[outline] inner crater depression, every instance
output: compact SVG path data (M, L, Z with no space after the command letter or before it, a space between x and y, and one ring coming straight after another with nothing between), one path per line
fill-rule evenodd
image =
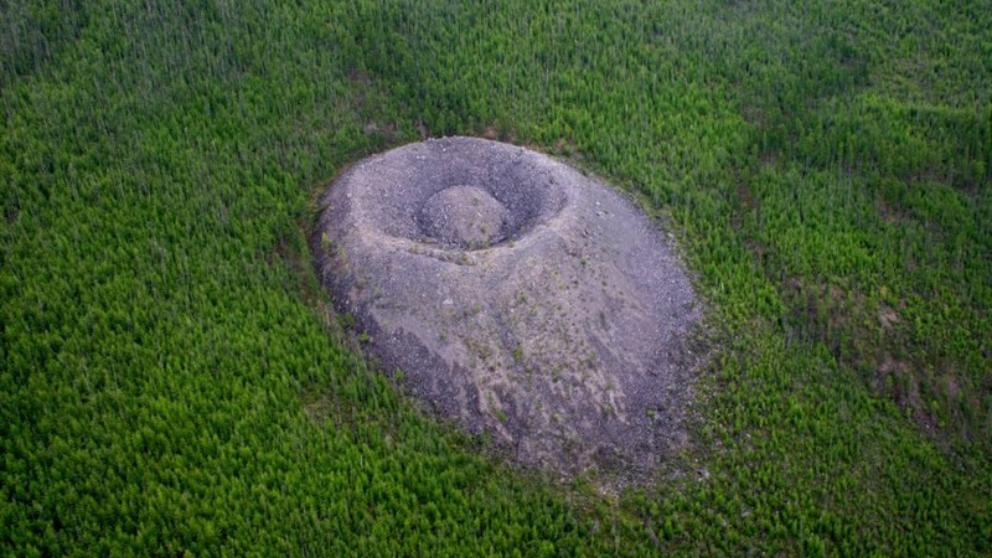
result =
M405 386L418 398L472 433L487 432L520 463L573 474L592 467L619 473L647 474L685 443L684 418L689 401L691 356L685 343L700 314L687 275L658 226L615 190L555 159L521 147L476 138L454 137L406 145L358 162L333 182L323 196L313 244L319 275L339 311L351 314L369 337L370 352L389 370L402 370Z

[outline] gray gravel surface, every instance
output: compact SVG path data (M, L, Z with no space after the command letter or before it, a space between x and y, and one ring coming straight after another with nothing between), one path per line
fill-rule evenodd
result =
M690 399L690 356L685 341L700 316L689 280L661 230L621 194L554 158L516 146L476 138L452 137L406 145L358 162L330 185L321 202L321 212L313 243L318 271L338 311L350 313L370 336L369 348L388 370L402 369L406 388L442 415L454 419L470 432L488 432L520 462L571 474L594 468L645 475L685 444L684 414Z

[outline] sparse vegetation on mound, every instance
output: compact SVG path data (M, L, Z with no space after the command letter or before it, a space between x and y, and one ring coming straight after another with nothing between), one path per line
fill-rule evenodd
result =
M992 551L992 257L992 5L989 1L699 2L378 2L141 2L14 0L0 6L0 546L11 555L593 555L618 554L989 555ZM601 497L579 481L566 486L512 472L484 457L487 441L461 436L417 412L361 360L316 307L329 304L312 273L306 243L319 186L353 160L412 140L452 134L491 136L557 153L641 196L646 209L669 222L706 302L719 350L701 388L702 421L676 477L663 468L661 488Z

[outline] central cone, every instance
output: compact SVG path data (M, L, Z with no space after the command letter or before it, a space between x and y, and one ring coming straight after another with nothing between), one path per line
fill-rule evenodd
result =
M502 231L508 212L504 205L481 188L474 186L454 186L437 192L426 201L420 212L420 223L422 231L429 237L441 243L468 248L480 248L488 246L498 241L502 235Z

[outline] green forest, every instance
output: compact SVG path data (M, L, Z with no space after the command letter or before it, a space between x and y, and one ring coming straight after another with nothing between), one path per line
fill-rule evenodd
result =
M0 0L0 555L11 556L577 556L623 555L984 556L992 555L992 1L921 0L749 1L354 0L346 2ZM698 416L688 449L652 483L610 494L586 477L564 480L508 464L483 437L466 435L423 410L366 357L318 284L307 242L321 189L351 162L404 143L456 134L500 139L562 158L636 196L676 239L703 305L712 354L696 385Z

